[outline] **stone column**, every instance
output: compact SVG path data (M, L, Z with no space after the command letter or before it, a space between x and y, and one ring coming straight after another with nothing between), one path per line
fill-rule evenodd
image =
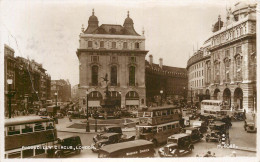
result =
M234 82L235 73L234 75L235 71L234 73L234 48L230 48L230 58L231 60L230 65L229 72L231 83L229 84L233 84Z
M253 89L252 85L248 84L246 84L243 89L243 109L246 109L246 112L252 112L254 111L253 108L254 101L253 96Z
M127 107L126 106L125 98L126 92L122 90L121 93L121 108L123 107Z
M241 67L243 79L243 82L247 83L249 80L249 65L250 67L249 62L248 51L249 47L248 49L248 43L244 43L246 44L242 44L241 49L242 47L242 55L243 57L241 63Z

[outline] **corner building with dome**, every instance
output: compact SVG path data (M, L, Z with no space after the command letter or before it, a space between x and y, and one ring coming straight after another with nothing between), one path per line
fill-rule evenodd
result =
M145 106L146 101L145 92L145 56L149 52L145 50L145 43L144 30L141 35L137 33L134 28L134 23L128 13L123 25L105 24L100 25L96 15L95 17L94 8L92 14L89 18L86 30L82 25L82 31L79 36L79 47L76 52L79 62L79 94L80 98L79 103L81 108L86 108L86 92L88 92L88 104L90 111L100 106L101 102L105 98L106 83L103 78L107 76L108 82L108 88L111 99L116 101L116 107L125 107L130 110L134 110L141 106Z
M224 23L219 15L218 20L212 27L212 35L207 39L202 47L189 59L187 64L189 95L190 100L201 102L204 99L214 99L227 101L231 109L242 110L248 112L256 112L257 108L257 99L256 82L257 76L256 69L257 65L256 36L256 3L251 3L248 1L236 3L232 8L227 10L225 21Z

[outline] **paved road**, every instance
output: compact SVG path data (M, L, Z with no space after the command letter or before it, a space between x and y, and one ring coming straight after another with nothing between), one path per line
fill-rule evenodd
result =
M242 147L241 146L245 147L256 148L256 133L248 133L244 131L243 126L243 122L232 122L233 126L230 129L230 134L231 144L236 144L234 145ZM195 148L191 154L187 154L186 157L194 157L197 155L201 156L205 154L208 151L215 153L217 157L226 157L231 155L231 154L234 150L231 149L217 148L218 143L212 142L206 142L204 138L203 140L199 142L194 144ZM58 136L66 135L68 134L75 135L79 135L81 138L82 144L86 146L90 146L93 142L92 138L96 134L84 134L76 133L58 132ZM91 150L83 150L81 154L79 155L72 155L69 157L78 158L97 158L97 154L92 152ZM237 156L241 156L252 157L256 156L256 153L244 151L235 150L237 154ZM133 132L125 132L125 134L130 135L135 135L135 134L134 130ZM158 158L158 149L160 148L156 148L156 155Z

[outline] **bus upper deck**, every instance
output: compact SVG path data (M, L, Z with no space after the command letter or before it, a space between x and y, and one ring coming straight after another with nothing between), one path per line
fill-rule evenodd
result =
M55 128L55 123L53 119L49 118L44 118L37 116L27 116L25 117L20 117L8 119L5 119L5 126L4 130L5 140L5 154L6 158L20 158L31 157L39 154L40 153L45 153L48 151L44 150L30 149L24 150L23 147L30 146L49 146L54 144L52 144L57 138L57 132Z
M166 123L174 121L178 121L181 120L182 116L181 108L176 106L166 106L162 107L153 107L141 110L138 111L139 123L141 125L154 125Z

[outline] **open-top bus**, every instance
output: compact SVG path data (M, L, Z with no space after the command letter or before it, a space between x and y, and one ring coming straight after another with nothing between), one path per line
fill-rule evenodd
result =
M230 110L229 107L229 105L225 102L221 100L203 100L201 103L201 115L206 116L211 116L215 117L227 115Z
M5 119L4 135L5 137L5 158L27 158L38 157L42 158L47 157L47 148L53 146L54 142L57 138L57 133L54 120L46 117L44 118L37 116L28 116L24 117L20 117L8 119Z
M163 107L153 107L145 109L139 110L138 113L139 121L139 125L155 125L162 124L170 122L177 121L181 120L182 117L181 108L176 106L165 106Z

